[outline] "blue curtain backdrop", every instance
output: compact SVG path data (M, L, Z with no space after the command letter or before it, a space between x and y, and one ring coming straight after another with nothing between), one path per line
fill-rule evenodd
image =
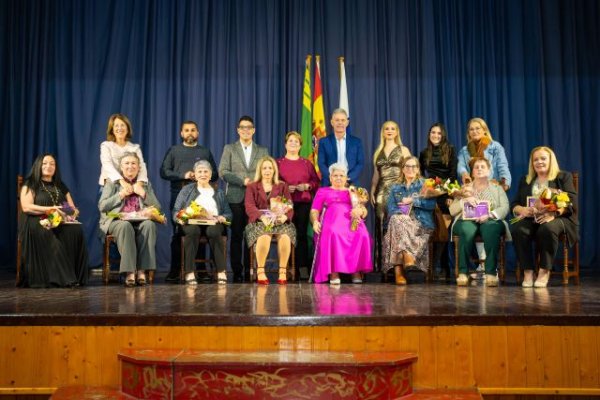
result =
M600 3L596 0L294 0L38 0L0 0L0 114L5 124L2 139L1 208L6 217L0 240L0 265L14 265L16 225L15 175L27 173L34 158L44 150L56 153L63 176L83 214L93 265L100 264L100 243L96 235L100 143L104 140L108 115L119 111L129 116L134 126L134 142L140 143L161 203L168 206L168 184L159 177L159 166L168 147L179 141L179 125L185 118L198 121L201 143L211 148L218 163L224 144L237 140L235 127L238 117L246 113L256 118L256 142L268 146L273 155L282 156L284 132L299 128L305 55L320 53L326 113L337 107L339 84L337 57L345 55L353 133L361 137L368 160L378 143L380 125L387 119L399 121L403 141L415 154L425 146L428 127L437 120L447 124L451 141L458 146L465 145L465 123L475 115L487 120L494 138L505 146L515 183L525 173L530 148L545 143L556 150L562 169L580 171L582 183L580 199L583 264L598 265L595 245L599 238L598 197L598 160L600 115ZM159 266L168 266L168 227L162 228L158 248ZM361 182L368 187L373 165L367 163Z

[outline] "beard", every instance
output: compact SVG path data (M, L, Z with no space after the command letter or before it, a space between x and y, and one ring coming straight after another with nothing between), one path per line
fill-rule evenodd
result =
M184 137L184 143L188 145L195 145L197 142L197 138L191 135L188 135Z

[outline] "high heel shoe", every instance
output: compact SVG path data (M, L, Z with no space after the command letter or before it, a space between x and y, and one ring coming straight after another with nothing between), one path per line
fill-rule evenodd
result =
M277 282L277 283L281 285L286 285L287 283L287 269L285 268L281 268L280 266L279 272L279 276Z
M264 267L260 268L261 267L257 268L257 284L262 285L269 285L269 281L264 271Z
M396 265L395 268L395 281L396 285L406 285L407 283L406 279L403 275L402 267L400 265Z

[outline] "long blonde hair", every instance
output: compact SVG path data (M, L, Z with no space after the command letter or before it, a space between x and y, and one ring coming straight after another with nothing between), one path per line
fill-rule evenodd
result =
M395 121L389 120L383 123L380 130L380 143L374 152L373 161L374 166L376 165L376 161L380 153L383 151L385 144L384 127L385 129L386 124L393 124L396 128L398 134L394 140L398 146L402 147L403 145L401 138L401 134L399 126Z
M492 135L487 124L484 119L483 119L479 117L474 117L468 121L466 131L466 139L469 144L470 140L469 130L471 123L479 123L483 129L484 131L484 136L490 137L489 138L491 142L493 139Z
M264 156L266 157L263 157L258 161L256 169L254 178L254 182L258 182L262 180L262 173L261 169L263 164L268 161L273 165L274 172L273 179L273 183L275 184L279 184L279 174L277 162L273 158L269 156Z
M533 149L530 154L529 161L528 173L526 179L527 184L529 184L535 179L537 175L533 166L533 157L534 153L540 150L547 152L549 155L550 161L549 159L550 164L548 174L548 180L551 181L556 179L560 170L555 154L551 148L546 146L538 146Z

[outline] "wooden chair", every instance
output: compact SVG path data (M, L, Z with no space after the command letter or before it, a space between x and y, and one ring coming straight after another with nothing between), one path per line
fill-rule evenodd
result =
M204 263L205 267L205 271L207 275L211 276L213 280L216 280L216 273L217 269L215 261L209 257L207 258L195 258L194 261L196 263ZM180 243L181 260L180 269L180 279L181 283L185 283L185 272L184 267L185 263L184 244L184 240L185 236L181 236ZM227 236L222 234L221 239L223 244L225 263L227 262ZM199 243L206 246L210 247L208 237L202 234L199 238ZM208 266L209 262L213 266L212 271L213 272L209 271ZM211 247L211 252L213 251Z
M20 279L20 273L21 267L24 263L22 252L22 244L21 239L19 233L19 228L21 220L22 213L22 209L20 201L20 193L22 189L23 183L23 175L17 175L17 230L17 235L16 258L16 285L18 286Z
M498 271L499 279L503 284L505 281L505 249L506 247L505 234L501 234L498 252ZM455 267L455 278L458 278L459 272L459 236L453 234L452 241L454 245ZM486 260L475 257L470 260L478 265ZM475 243L483 243L483 239L479 234L475 238ZM468 271L467 274L468 275L474 271Z
M287 273L288 277L291 277L291 281L296 281L295 260L295 246L291 242L291 249L287 267ZM250 282L256 281L257 277L257 264L255 252L256 252L256 242L252 247L250 253ZM267 258L265 265L265 274L277 272L279 267L278 263L278 259L271 258ZM271 246L270 250L274 249L273 248L273 243L277 248L277 241L279 234L271 234ZM270 263L274 263L277 265L277 269L268 269L267 266Z
M113 235L107 234L104 239L103 260L103 270L102 272L103 282L106 286L109 282L111 276L115 276L118 281L120 277L120 271L111 271L110 267L111 263L120 263L120 258L110 258L110 247L111 243L114 243L116 247L116 241ZM155 271L153 270L147 271L148 279L149 284L153 284Z
M551 271L551 275L561 275L563 284L568 286L570 277L573 277L576 285L580 285L580 262L579 241L574 242L572 248L573 258L570 257L570 251L568 239L565 233L561 233L559 236L559 243L562 244L562 257L556 262L552 265L555 266L562 267L561 270ZM578 185L579 177L578 172L572 172L573 184L577 194L579 191ZM521 282L521 267L517 262L515 274L516 272L517 283ZM536 250L536 272L539 268L539 255ZM571 271L569 268L571 266Z

